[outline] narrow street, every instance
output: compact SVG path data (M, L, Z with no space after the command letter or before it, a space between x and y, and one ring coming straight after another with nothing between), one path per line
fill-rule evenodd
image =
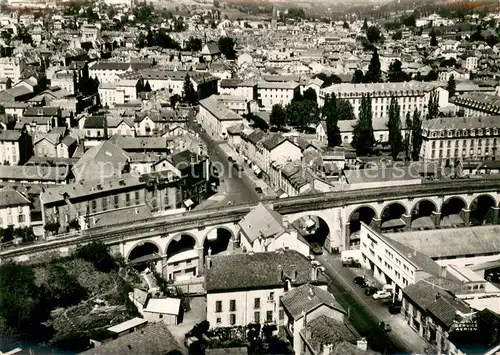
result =
M367 338L369 346L374 350L386 354L422 353L427 345L425 341L414 332L409 327L403 319L401 314L393 315L389 313L387 305L384 305L381 300L375 300L371 297L364 294L364 288L352 283L355 275L349 268L343 267L340 258L326 254L314 256L325 268L325 272L332 282L329 284L329 290L334 296L345 308L349 310L350 321L360 335ZM392 331L387 333L381 330L377 323L383 321L391 325Z

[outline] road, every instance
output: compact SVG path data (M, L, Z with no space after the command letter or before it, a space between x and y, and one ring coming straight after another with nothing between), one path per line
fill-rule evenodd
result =
M251 180L247 178L244 174L237 172L232 166L232 164L224 154L219 145L225 142L224 140L215 140L204 130L200 128L198 124L192 121L189 127L199 134L199 136L207 146L208 154L211 162L218 167L222 167L219 172L220 174L219 178L225 182L226 194L223 200L216 203L213 207L226 205L230 202L233 204L241 204L258 201L262 197L255 191L255 187Z
M361 336L366 337L370 348L384 354L422 353L425 347L425 342L407 326L399 315L392 315L388 312L388 308L380 301L364 295L364 289L353 283L354 275L350 269L342 267L340 259L325 253L314 257L325 267L325 273L332 281L329 285L329 290L339 302L344 307L349 310L349 318L351 323ZM387 334L378 327L378 321L383 321L390 324L393 330Z

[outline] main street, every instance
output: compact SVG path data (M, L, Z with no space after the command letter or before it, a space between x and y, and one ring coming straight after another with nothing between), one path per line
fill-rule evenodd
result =
M217 139L212 136L204 129L203 129L193 120L191 123L191 128L196 132L206 145L210 161L217 167L219 168L219 177L225 186L225 196L223 200L218 202L216 205L240 204L258 201L260 198L259 194L255 191L255 187L252 181L247 177L245 173L240 172L233 168L232 164L219 145L224 143L225 141L221 139Z
M353 283L355 275L349 268L342 267L340 258L326 254L314 256L325 268L325 273L330 279L329 290L339 302L343 306L349 310L349 320L362 337L366 337L369 345L374 350L383 353L391 354L412 353L422 353L428 344L416 334L404 321L400 315L390 315L387 305L364 294L364 289ZM392 332L386 333L378 326L379 321L383 321L390 324L392 328Z

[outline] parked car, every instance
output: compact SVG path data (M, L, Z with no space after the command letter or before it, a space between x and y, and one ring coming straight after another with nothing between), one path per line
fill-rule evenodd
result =
M378 323L379 327L385 332L390 332L392 329L390 325L391 324L389 324L385 322L382 321Z
M366 281L363 277L359 276L354 278L354 283L364 288L365 287L367 286L367 282Z
M322 245L321 245L317 243L313 243L312 245L311 243L311 250L313 254L317 255L321 255L323 254L323 250Z
M358 261L351 257L349 257L347 258L342 260L342 266L345 267L355 267L357 268L361 266L361 265Z
M369 287L366 287L365 291L365 295L370 296L378 292L380 290L376 287L372 286L367 286Z
M373 299L384 299L392 297L392 293L387 291L382 291L384 290L380 291L379 291L372 295Z
M256 188L255 186L255 190L258 194L262 194L263 192L262 188L257 186Z
M397 302L391 302L388 307L390 313L393 314L398 314L400 313L402 308L402 303L399 301L395 301Z
M229 163L230 162L234 162L234 160L230 155L228 158Z

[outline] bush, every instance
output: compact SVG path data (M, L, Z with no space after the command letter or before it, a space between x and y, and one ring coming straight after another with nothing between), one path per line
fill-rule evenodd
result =
M90 243L78 248L75 254L77 258L82 259L91 263L92 263L97 270L108 273L109 272L117 269L117 265L115 261L109 252L106 246L101 242L92 242Z

